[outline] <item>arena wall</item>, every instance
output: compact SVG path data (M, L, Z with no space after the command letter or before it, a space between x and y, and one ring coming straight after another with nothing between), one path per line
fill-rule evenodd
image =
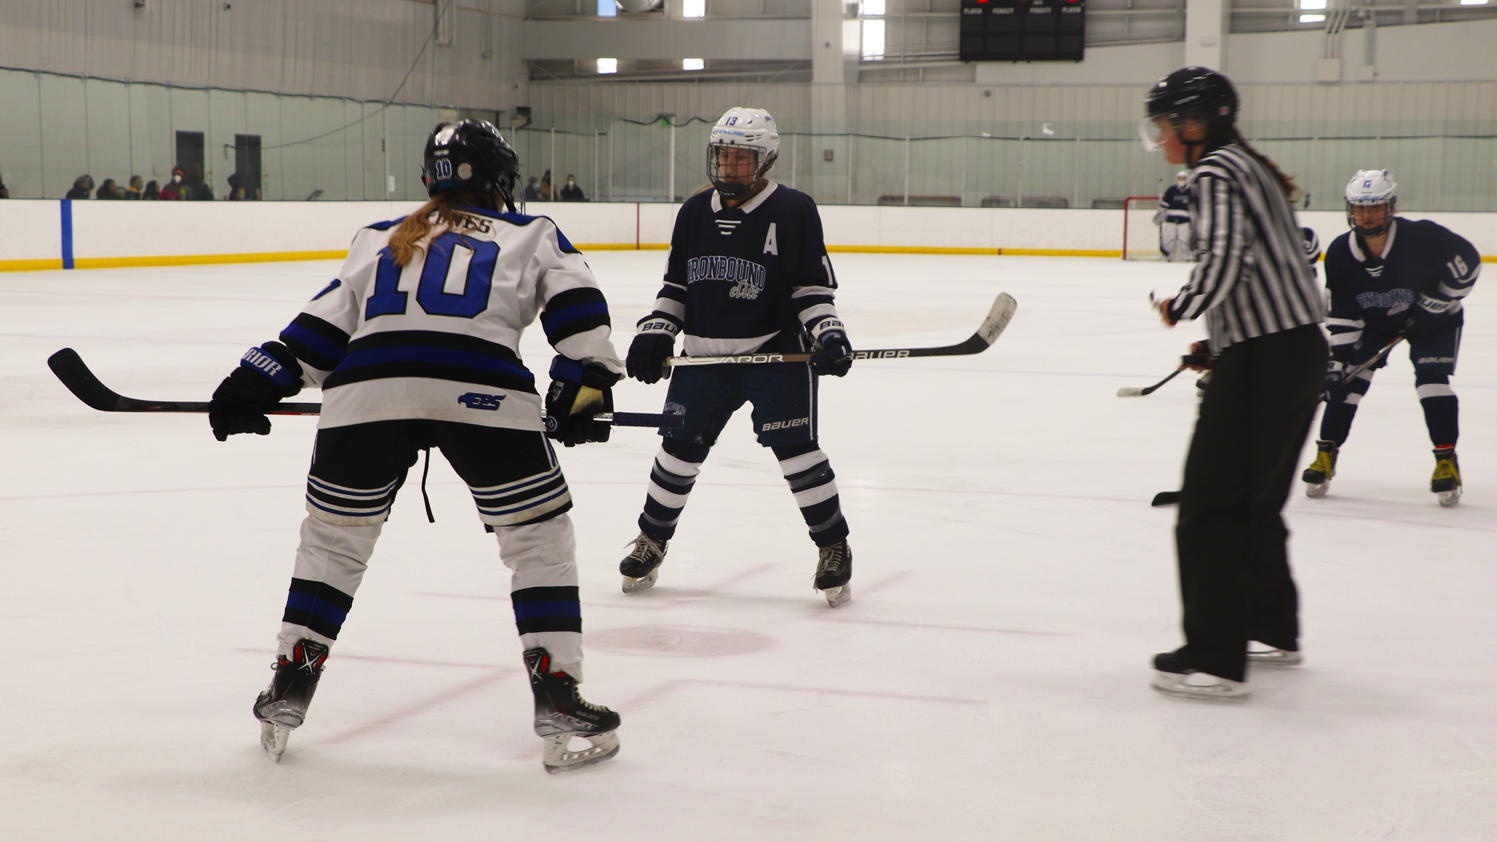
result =
M363 225L404 215L420 205L413 202L201 203L18 200L0 202L0 271L332 259L343 258L353 233ZM1122 211L1082 209L1009 209L824 206L821 210L829 251L841 252L1119 257L1122 247ZM528 212L552 218L581 250L666 250L678 205L637 203L531 203ZM1497 260L1497 213L1432 213L1406 216L1433 219L1470 239L1487 260ZM1300 223L1315 229L1324 245L1347 230L1345 215L1331 210L1301 212Z

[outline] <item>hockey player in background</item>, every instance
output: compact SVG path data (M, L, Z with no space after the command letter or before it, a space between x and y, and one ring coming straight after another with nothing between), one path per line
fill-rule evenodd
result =
M436 446L469 486L482 523L496 535L503 564L512 569L512 602L535 703L534 731L545 740L543 763L550 773L598 762L617 754L619 715L583 700L577 691L583 654L570 492L546 436L568 444L607 440L610 429L590 416L612 409L610 389L624 371L611 343L607 304L583 258L549 219L513 212L518 157L498 131L487 122L439 123L425 145L423 176L431 200L410 216L357 231L340 275L314 297L275 341L251 350L213 395L209 417L215 437L270 431L266 412L307 384L321 387L324 399L306 490L307 510L280 632L274 678L253 705L265 749L279 761L291 729L302 725L331 647L336 642L398 490L421 452ZM544 406L516 350L522 332L539 313L548 340L557 352ZM588 739L588 749L569 750L572 735Z
M1299 664L1298 599L1287 558L1287 532L1281 516L1321 390L1328 349L1319 326L1325 307L1305 256L1301 231L1290 204L1294 182L1246 142L1237 129L1238 96L1225 75L1192 66L1165 76L1147 95L1145 145L1162 151L1171 163L1191 166L1191 221L1201 249L1189 282L1157 309L1167 326L1205 315L1212 368L1185 463L1176 534L1185 646L1155 656L1153 687L1172 696L1237 700L1248 695L1247 664Z
M1326 255L1326 285L1330 294L1329 327L1333 357L1326 378L1325 401L1315 462L1301 475L1310 497L1324 496L1334 472L1340 448L1346 440L1361 399L1365 396L1378 363L1347 382L1346 370L1366 362L1399 337L1407 341L1418 393L1436 462L1430 488L1444 507L1459 502L1462 486L1455 450L1458 434L1458 400L1449 383L1456 366L1463 322L1462 299L1468 295L1481 269L1481 257L1469 241L1433 222L1396 218L1396 184L1388 170L1357 171L1346 188L1348 222L1352 230L1333 241Z
M761 109L735 107L727 111L711 130L706 163L712 187L688 198L677 215L664 280L652 313L641 320L627 357L628 375L650 384L669 374L664 365L681 333L685 355L724 355L757 352L817 352L808 363L736 364L679 367L671 378L665 412L685 416L682 429L662 433L662 448L656 456L633 550L620 564L626 594L652 586L703 463L731 415L748 401L759 444L772 449L819 551L814 583L833 608L850 599L851 554L833 471L817 439L817 375L846 375L854 357L845 329L834 308L835 277L826 251L819 214L811 197L765 178L776 159L779 138L771 114Z
M1169 262L1193 260L1194 246L1191 241L1190 211L1189 206L1188 172L1182 169L1177 175L1175 184L1168 188L1160 200L1160 207L1153 220L1159 228L1161 252Z

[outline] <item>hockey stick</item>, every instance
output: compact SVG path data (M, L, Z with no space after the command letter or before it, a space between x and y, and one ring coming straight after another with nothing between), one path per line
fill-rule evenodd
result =
M1130 387L1120 388L1117 393L1117 397L1138 396L1150 395L1186 369L1180 367L1158 383L1151 386L1142 388Z
M1006 293L999 293L986 318L971 337L959 344L932 348L910 348L859 350L853 352L853 360L876 359L895 359L976 354L986 350L1001 335L1016 311L1016 300ZM733 364L755 364L809 361L815 353L761 353L719 356L668 357L664 364L675 367L698 365Z
M1117 393L1119 397L1132 396L1142 396L1150 394L1161 387L1171 379L1187 368L1209 367L1211 360L1208 354L1190 354L1181 356L1181 367L1154 386L1143 388L1122 388Z
M1344 380L1349 381L1382 362L1390 353L1405 337L1398 335L1369 359L1363 363L1348 369L1344 376Z
M1151 501L1151 506L1156 507L1167 506L1179 503L1180 491L1167 491L1157 493Z
M76 351L65 347L48 358L48 365L61 382L85 404L97 410L108 412L150 412L205 413L209 411L209 402L195 401L145 401L123 396L106 387L89 368ZM645 427L678 429L684 422L684 416L638 413L614 412L595 415L594 420L617 426ZM266 415L287 415L314 416L320 414L321 403L281 403Z

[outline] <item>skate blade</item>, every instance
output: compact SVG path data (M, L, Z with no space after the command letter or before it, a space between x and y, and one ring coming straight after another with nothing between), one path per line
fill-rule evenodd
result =
M1439 503L1442 507L1451 507L1457 505L1461 497L1462 490L1459 486L1451 491L1437 492Z
M279 763L286 748L291 728L271 722L261 722L261 743L263 748L275 762Z
M635 578L624 576L623 578L622 589L624 593L632 593L653 587L657 580L659 568L657 567L649 572L646 576Z
M1313 498L1317 498L1325 496L1328 492L1329 482L1309 484L1306 489L1306 496Z
M1220 685L1202 687L1185 683L1182 675L1157 671L1150 686L1157 691L1176 698L1214 702L1244 702L1251 694L1250 689L1245 686L1230 688Z
M1257 667L1285 667L1300 666L1303 662L1301 652L1275 649L1270 651L1262 651L1250 650L1247 654L1247 661Z
M822 592L826 599L829 607L835 608L844 604L850 600L852 596L851 587L850 583L840 586L826 589Z
M559 774L603 762L617 755L620 745L616 732L611 731L600 734L583 734L571 733L554 735L543 738L545 743L543 758L543 764L548 774ZM589 747L578 751L569 750L568 745L573 736L583 738L589 742Z

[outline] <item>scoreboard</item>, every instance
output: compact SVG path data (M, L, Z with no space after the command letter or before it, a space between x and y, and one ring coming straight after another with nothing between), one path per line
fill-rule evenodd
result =
M1082 61L1084 46L1084 0L962 0L959 57L963 61Z

